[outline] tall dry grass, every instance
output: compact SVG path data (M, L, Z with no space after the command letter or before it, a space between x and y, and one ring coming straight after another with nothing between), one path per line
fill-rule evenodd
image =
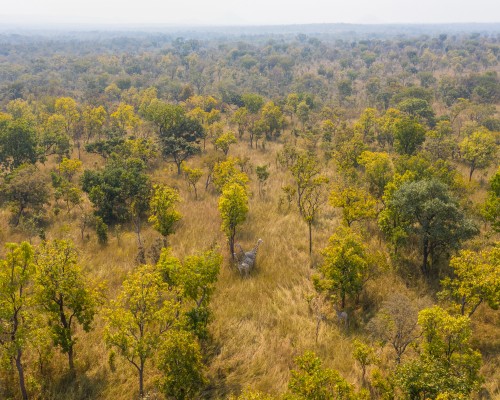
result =
M259 195L256 175L250 172L250 210L247 220L238 230L236 239L246 250L252 248L259 238L264 239L258 254L256 268L247 279L240 277L236 269L230 266L227 242L220 228L220 219L217 207L217 194L211 189L205 192L202 179L199 184L199 199L195 200L186 183L169 164L164 163L151 174L154 183L166 183L179 189L183 200L179 207L183 217L176 233L168 239L175 255L182 258L218 243L225 258L212 302L213 319L209 326L211 340L208 345L207 372L210 382L203 398L224 398L231 393L238 393L246 387L277 394L285 390L294 358L307 350L314 350L328 367L335 368L351 383L360 385L361 374L352 357L351 339L355 336L367 337L363 327L384 299L396 291L413 291L418 296L428 295L424 284L416 282L408 289L412 278L392 264L373 227L363 228L371 251L379 252L382 260L377 273L368 281L359 306L348 310L353 323L348 330L336 323L335 318L321 325L317 342L315 337L316 320L310 311L306 297L314 291L310 277L321 260L319 252L340 222L337 211L326 204L314 229L314 254L311 260L308 254L307 226L293 206L290 210L279 210L278 204L282 186L291 182L289 174L276 166L275 157L282 144L267 143L266 149L249 149L246 142L241 142L230 149L230 155L249 157L251 166L268 164L271 172L263 196ZM79 376L77 384L64 382L65 358L56 351L52 360L47 393L54 399L131 399L137 395L137 377L133 368L118 356L112 370L108 362L108 352L103 342L103 318L98 316L90 333L79 332L75 351ZM81 263L88 274L106 282L108 300L116 296L127 273L134 269L138 242L131 226L123 226L120 232L110 228L108 246L98 245L93 231L89 240L82 241L77 226L78 210L67 214L63 212L52 218L46 233L47 238L71 238L79 248ZM483 309L475 326L477 340L491 356L486 355L483 371L487 377L485 385L491 393L499 390L500 375L498 315ZM7 224L8 212L0 209L0 242L21 241L26 235ZM146 365L146 386L151 398L156 398L154 364ZM147 248L159 235L145 223L141 234ZM85 167L90 168L103 162L91 155L84 155ZM325 173L335 179L333 166L324 164ZM191 160L189 164L201 166L200 158ZM379 353L389 360L390 356L387 349ZM42 168L49 169L55 167L49 164Z

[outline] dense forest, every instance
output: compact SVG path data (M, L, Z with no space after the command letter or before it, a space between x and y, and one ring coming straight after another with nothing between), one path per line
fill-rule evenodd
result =
M500 137L500 27L480 26L391 27L284 27L267 31L256 28L156 33L152 31L2 32L0 40L0 399L221 399L244 400L403 399L500 399L500 170L498 160Z

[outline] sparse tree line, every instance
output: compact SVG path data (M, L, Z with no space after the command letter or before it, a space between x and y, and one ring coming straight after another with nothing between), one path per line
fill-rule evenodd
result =
M204 94L213 83L206 75L211 66L201 42L176 40L156 64L147 67L140 56L125 61L128 73L148 78L168 72L171 83L140 88L122 78L100 90L89 84L96 101L78 101L69 96L8 100L0 117L1 203L11 211L11 226L39 245L7 243L1 261L0 343L6 371L18 371L16 381L23 400L31 396L25 373L41 378L55 346L68 357L68 373L76 374L80 339L93 328L96 318L104 318L103 340L110 351L110 367L113 371L118 356L137 374L139 397L146 396L145 381L150 373L157 377L156 388L168 398L194 399L207 384L205 350L209 342L210 302L224 257L215 248L178 260L169 247L169 237L175 233L182 218L178 208L181 189L157 181L153 176L168 162L196 202L216 196L222 231L227 239L228 264L234 263L236 242L251 211L251 201L275 201L278 213L296 212L304 224L304 238L311 261L310 315L317 320L316 341L321 338L321 323L345 315L345 333L355 332L353 357L361 370L361 387L356 388L310 351L296 358L283 399L455 399L468 398L481 387L481 355L473 345L471 319L482 304L496 310L500 305L500 257L498 243L500 200L500 169L487 182L478 174L497 164L500 123L495 105L499 98L500 84L494 68L498 63L499 49L496 38L421 38L422 48L406 42L338 43L338 54L312 37L286 45L271 41L266 49L242 43L228 53L221 68L211 72L213 80L220 73L217 95ZM64 214L77 217L82 245L90 240L89 227L105 249L110 231L123 225L137 237L136 267L126 276L117 295L108 300L105 282L95 282L79 263L75 244L65 240L46 240L53 218ZM411 271L410 283L419 279L437 286L438 305L421 304L409 294L395 294L362 316L354 316L369 280L403 264ZM240 92L222 81L222 74L259 70L294 90L263 96L260 82L241 83L257 89ZM323 249L316 251L315 232L334 215L341 220ZM251 165L249 157L235 157L233 148L247 148L248 154L268 154L272 145L275 164ZM161 237L156 244L145 244L143 230L148 222ZM316 60L318 72L293 75L304 60ZM272 399L277 397L248 389L238 399ZM282 193L271 195L265 186L280 175ZM474 50L476 67L459 49L465 43ZM391 71L391 58L405 59L401 71ZM392 348L394 359L379 359L380 348ZM459 74L435 78L433 72L451 69ZM470 200L480 185L485 188L485 198ZM295 62L286 61L289 50L298 56ZM378 238L379 248L369 243L370 236ZM252 183L258 183L258 200L252 190ZM100 68L112 68L106 57ZM327 52L329 64L318 54ZM378 70L386 82L373 76ZM474 243L481 234L488 239Z
M105 319L104 340L110 351L110 364L113 369L116 355L124 358L137 372L139 397L144 397L144 382L153 360L162 377L158 381L159 390L178 399L192 398L200 389L205 381L200 341L206 338L210 312L208 306L222 260L215 249L188 257L182 262L173 256L169 248L164 248L158 263L141 265L128 274L116 299L106 301L106 283L93 280L79 263L77 250L69 240L52 240L33 247L27 242L6 244L6 256L1 261L0 343L6 369L16 368L20 393L23 399L32 398L31 380L36 377L46 384L51 379L43 372L56 348L68 357L68 375L73 376L78 373L75 361L83 347L85 333L92 329L97 315Z

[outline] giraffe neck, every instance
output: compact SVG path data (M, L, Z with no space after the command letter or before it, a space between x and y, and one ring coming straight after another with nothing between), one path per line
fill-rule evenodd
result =
M261 243L262 242L257 242L256 246L253 248L252 253L255 254L256 254Z

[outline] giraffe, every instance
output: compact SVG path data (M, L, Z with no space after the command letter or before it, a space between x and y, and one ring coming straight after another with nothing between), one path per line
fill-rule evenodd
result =
M343 311L340 310L336 304L335 306L334 306L337 317L340 324L344 325L344 326L347 330L349 326L348 316L347 312Z
M256 257L260 244L263 242L262 239L258 239L256 246L250 251L244 252L240 244L236 244L239 248L239 254L235 254L235 258L237 261L237 266L239 271L242 276L248 277L250 272L253 268L255 264Z

